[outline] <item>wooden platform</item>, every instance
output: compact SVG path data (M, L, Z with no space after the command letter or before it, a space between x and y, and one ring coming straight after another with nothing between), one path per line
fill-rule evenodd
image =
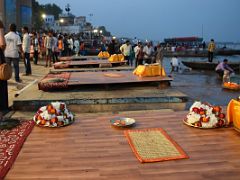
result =
M76 55L72 56L59 57L59 61L80 61L92 59L93 60L94 59L95 60L100 58L97 56L74 56Z
M64 65L68 65L67 69L68 68L72 68L85 67L104 67L106 66L111 67L111 66L113 67L123 65L128 61L110 62L107 60L103 60L99 59L97 60L93 60L77 61L66 61ZM57 69L64 69L67 67L61 67L61 65L56 65L58 64L54 65L54 68Z
M133 74L133 73L129 71L109 72L111 71L107 72L72 72L69 81L68 85L71 86L91 85L102 85L121 84L135 84L154 83L152 82L159 83L168 83L173 80L172 78L168 77L157 76L151 77L139 77ZM111 75L115 76L117 77L111 77Z
M188 112L174 112L170 110L162 110L160 111L146 111L121 113L116 115L110 114L77 114L75 123L67 127L56 129L48 129L35 127L25 143L6 179L16 180L49 179L55 179L64 180L68 179L75 180L108 180L112 179L147 180L157 180L162 179L177 180L181 179L192 180L207 179L234 180L238 180L240 176L240 134L230 128L205 130L192 128L183 124L182 121ZM189 155L189 159L167 161L163 162L141 164L136 158L131 149L123 133L123 129L118 129L111 127L109 120L116 116L121 116L135 118L137 123L133 129L156 128L163 128L185 151ZM21 112L15 116L26 117L27 113ZM33 113L28 115L32 117Z
M85 67L79 68L80 67L76 68L71 68L61 69L57 69L51 68L49 71L49 73L53 73L66 72L96 72L101 71L105 72L110 71L129 71L133 72L135 68L134 67L126 66L125 65L123 66L112 67L106 68L98 68L100 67L94 68L83 68Z

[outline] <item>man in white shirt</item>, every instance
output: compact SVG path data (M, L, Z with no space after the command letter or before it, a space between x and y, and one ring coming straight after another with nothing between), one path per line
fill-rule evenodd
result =
M154 50L151 43L149 41L146 46L143 48L144 56L145 63L150 64L152 63L152 59L154 52Z
M20 61L19 54L19 50L22 54L23 53L22 49L20 36L16 33L16 26L15 24L11 24L10 27L10 32L5 35L6 46L5 53L4 51L5 55L6 61L10 66L13 61L13 63L15 74L15 78L16 82L21 82L19 75L19 59Z
M128 39L125 44L123 44L120 48L121 53L124 55L124 59L127 60L127 65L131 64L130 63L130 56L132 48L131 44L130 46L130 42Z
M26 74L24 75L30 75L32 74L31 70L30 55L31 43L31 39L28 32L28 27L24 26L22 29L23 37L22 47L24 54L24 62Z
M179 62L177 56L174 56L171 60L171 65L172 69L171 72L176 70L178 73L179 66Z

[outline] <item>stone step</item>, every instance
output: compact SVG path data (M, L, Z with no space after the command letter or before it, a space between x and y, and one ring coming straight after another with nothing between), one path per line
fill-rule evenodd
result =
M156 87L136 87L118 88L108 89L110 90L99 89L95 90L91 89L85 89L57 92L47 92L39 91L36 84L23 91L18 97L14 99L13 104L13 110L26 110L35 111L40 107L52 102L59 101L65 102L73 111L85 113L90 112L103 112L107 111L114 112L124 111L147 110L169 109L180 110L184 110L187 100L187 96L184 94L170 87L166 89L160 89Z

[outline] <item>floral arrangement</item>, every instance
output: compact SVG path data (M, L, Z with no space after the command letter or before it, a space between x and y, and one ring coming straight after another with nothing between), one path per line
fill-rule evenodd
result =
M223 113L222 112L222 108L219 106L213 106L209 104L197 101L190 107L190 111L187 116L185 122L195 127L204 128L211 128L222 127L226 126L227 122L225 118L225 114Z
M71 124L74 120L74 115L66 108L66 104L62 102L51 102L53 103L49 104L46 106L41 107L34 116L33 119L36 123L37 125L47 127L58 127L65 126Z

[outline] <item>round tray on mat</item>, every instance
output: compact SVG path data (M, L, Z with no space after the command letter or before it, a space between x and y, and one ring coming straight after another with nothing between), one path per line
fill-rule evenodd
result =
M213 129L218 128L220 127L215 127L207 128L196 126L189 123L188 123L186 119L184 119L183 122L185 125L190 126L195 128L204 129Z
M117 117L112 119L111 118L110 122L112 126L117 127L130 127L134 125L136 121L134 120L136 119L124 117Z

